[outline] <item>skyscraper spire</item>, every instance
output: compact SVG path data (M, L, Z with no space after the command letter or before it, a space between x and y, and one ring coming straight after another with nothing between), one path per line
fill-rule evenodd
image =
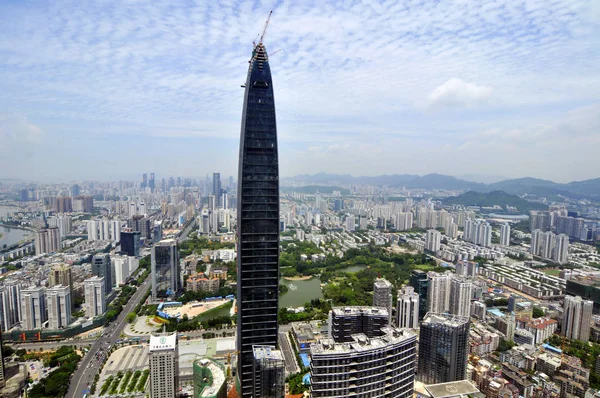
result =
M277 315L278 309L279 245L279 189L277 136L273 88L270 67L266 50L262 42L264 31L260 42L255 45L250 62L245 89L241 131L239 162L238 192L238 270L237 274L238 332L237 336L239 392L242 397L252 397L254 385L253 380L253 346L276 346L278 333Z

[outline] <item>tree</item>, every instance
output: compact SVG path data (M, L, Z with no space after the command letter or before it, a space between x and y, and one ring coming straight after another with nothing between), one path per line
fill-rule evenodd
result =
M533 315L532 313L533 318L539 318L544 316L545 314L543 310L541 308L537 307L534 306L533 309Z

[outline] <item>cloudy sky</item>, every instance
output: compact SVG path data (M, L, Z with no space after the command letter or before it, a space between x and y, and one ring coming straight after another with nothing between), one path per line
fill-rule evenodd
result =
M323 172L372 175L397 173L471 175L515 177L530 176L565 181L600 177L600 2L596 0L366 1L289 0L279 1L30 1L0 0L0 177L55 180L138 178L141 172L154 172L159 176L201 176L217 170L226 176L236 172L243 90L253 40L261 30L270 9L274 11L265 41L271 60L277 110L281 175Z

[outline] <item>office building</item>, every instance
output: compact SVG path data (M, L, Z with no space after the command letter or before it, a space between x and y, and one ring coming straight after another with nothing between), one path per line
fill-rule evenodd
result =
M510 235L511 229L509 223L505 223L501 226L500 231L500 245L505 246L510 246Z
M62 248L59 228L56 227L52 228L46 228L35 232L35 251L36 255L43 254L51 253L60 251Z
M441 234L440 232L436 230L431 229L427 231L425 243L425 249L431 252L435 253L440 250L441 242Z
M21 283L16 280L6 280L3 286L0 287L0 301L1 308L0 320L3 333L4 332L9 330L21 322Z
M352 334L363 334L370 338L379 336L382 328L389 324L389 314L386 309L377 307L355 306L350 306L346 307L333 307L329 314L328 329L328 337L339 343L348 342L352 342Z
M279 180L277 136L273 90L273 86L267 53L262 43L258 43L254 49L250 62L245 89L240 144L239 174L237 194L238 200L237 210L238 252L238 281L237 285L238 317L237 348L239 352L238 363L238 376L241 388L240 397L251 397L254 386L253 379L254 345L277 345L278 327L277 322L279 263Z
M177 241L173 239L167 239L159 242L152 247L151 258L152 292L152 298L155 302L161 298L176 297L181 291L181 277L179 269L179 262L177 246Z
M158 335L151 335L148 350L148 357L150 372L150 398L176 398L179 387L179 359L177 333L172 334Z
M40 329L47 320L46 315L47 311L46 307L45 290L43 287L30 287L21 290L21 327L25 330L29 330Z
M69 286L56 285L56 286L46 289L46 301L48 312L48 329L59 329L67 327L71 322L71 313L72 305L71 290Z
M466 367L469 348L468 343L470 321L468 317L461 317L454 315L428 313L421 323L420 329L417 379L425 384L436 384L466 379Z
M140 232L136 231L132 231L126 232L124 230L121 234L120 246L121 248L121 253L126 254L127 256L131 256L140 257L140 240L141 236Z
M213 182L212 193L216 199L217 203L218 203L221 197L222 191L222 186L220 177L220 173L213 173Z
M150 219L143 215L135 215L127 221L127 225L131 230L140 232L141 238L145 239L149 239L152 237L151 232L151 224Z
M105 286L106 286L104 277L94 276L84 281L85 307L86 316L89 318L93 318L97 316L101 316L106 310L106 299Z
M104 278L105 286L104 294L109 294L112 290L113 285L112 278L112 269L110 255L106 253L102 254L98 254L93 256L92 261L92 275L102 277Z
M253 347L254 356L253 377L254 382L253 397L270 398L280 398L285 396L285 366L282 351L276 350L274 346L259 346L257 345Z
M450 285L449 308L449 313L462 317L469 317L471 310L471 301L473 284L471 280L456 276L451 278Z
M593 301L585 300L578 296L572 296L566 295L564 301L564 306L561 334L570 339L579 340L586 343L589 342L592 317L593 305Z
M432 272L428 272L428 295L427 304L428 312L439 313L444 313L449 311L450 287L453 274L449 271L443 274Z
M419 295L414 290L413 286L406 286L398 292L397 307L396 306L397 318L396 325L400 328L406 328L417 329L419 326L419 302L420 304Z
M374 280L373 295L373 306L376 307L384 308L387 310L389 317L389 324L391 324L393 295L392 294L392 284L385 279L378 278Z
M414 290L419 296L419 320L422 320L427 312L428 289L429 281L428 276L426 272L419 270L412 270L411 275L409 281L410 286L412 286Z
M193 364L193 386L194 390L193 394L193 398L226 398L227 394L226 371L223 365L208 358L197 358Z
M386 325L379 333L379 337L370 338L363 334L353 334L349 343L339 343L332 339L322 339L312 344L310 349L311 359L311 380L310 395L314 398L337 397L354 397L358 398L377 397L387 397L412 398L415 373L416 347L416 334L409 329L400 329Z

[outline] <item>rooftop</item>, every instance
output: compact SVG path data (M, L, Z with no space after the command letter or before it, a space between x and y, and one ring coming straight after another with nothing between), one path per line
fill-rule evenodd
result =
M169 335L151 335L149 345L149 352L161 351L168 350L172 350L176 349L177 345L177 335L178 334L174 333Z
M321 339L311 345L311 354L346 353L361 352L381 348L391 344L396 344L411 339L416 339L416 333L409 329L401 329L391 326L380 329L385 335L378 337L368 338L365 334L361 333L351 335L353 342L343 343L336 343L333 339L327 338Z
M378 307L360 306L350 306L346 307L336 307L332 308L332 312L336 315L340 316L343 315L358 315L362 314L375 315L381 315L388 316L388 312L386 309Z
M444 383L435 384L431 385L424 385L425 392L432 398L441 398L466 397L472 394L480 394L480 391L470 382L466 380L462 380L460 381L456 381Z
M272 346L253 346L254 358L257 359L261 359L265 358L268 359L283 360L283 356L281 351L276 349Z

